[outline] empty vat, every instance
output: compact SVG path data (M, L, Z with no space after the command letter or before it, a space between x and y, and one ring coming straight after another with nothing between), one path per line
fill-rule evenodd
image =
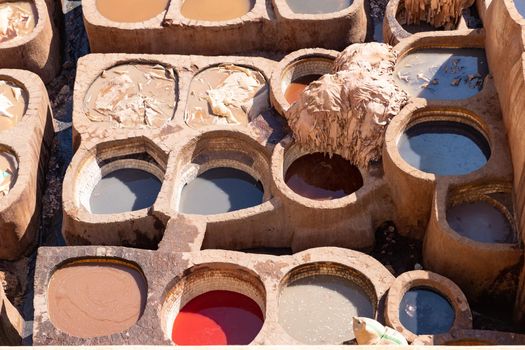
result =
M374 318L375 312L375 306L370 296L365 289L358 273L340 266L333 269L333 274L328 271L321 271L311 265L297 267L287 278L287 282L282 286L279 298L279 322L289 335L304 344L339 344L354 338L352 326L352 317L357 316Z
M55 327L72 336L83 338L89 338L109 335L125 331L135 324L141 316L145 308L147 296L147 284L141 271L133 264L115 260L89 260L85 259L73 262L56 270L51 277L47 292L47 301L49 318Z
M181 15L189 19L207 21L225 21L241 17L250 12L254 5L255 0L185 0L182 4L181 11Z
M447 222L452 229L461 235L468 238L479 242L490 243L515 243L516 239L513 228L506 215L511 213L504 213L501 209L486 201L481 201L458 203L447 209Z
M35 6L32 1L5 1L0 4L0 43L5 42L19 38L28 36L34 29L36 25L37 18Z
M233 124L246 125L253 119L269 108L268 93L268 85L264 76L258 71L250 68L227 64L209 68L197 74L192 80L189 90L187 105L185 113L185 123L191 127L196 128L212 125L224 125Z
M264 322L264 317L260 307L254 300L240 293L222 290L215 290L199 295L187 303L179 312L174 322L172 334L172 341L178 345L245 345L250 343L258 334Z
M111 172L104 176L95 186L91 194L90 201L90 208L92 213L99 214L108 214L119 213L138 210L151 207L156 199L161 187L161 181L154 175L144 170L132 168L123 168Z
M19 122L25 113L27 106L28 96L26 90L14 83L15 82L0 79L0 132L11 128Z
M288 168L285 175L285 182L289 188L298 194L304 197L317 200L327 200L340 198L353 193L363 186L363 179L358 168L340 156L335 154L331 156L320 153L314 153L302 156L295 160Z
M88 90L84 99L84 106L85 114L92 122L112 122L120 127L137 128L160 128L172 119L176 103L176 78L173 69L157 64L130 63L113 67L103 71L91 85Z
M142 22L152 18L165 11L169 3L169 0L96 0L96 7L100 14L111 21L120 22Z
M325 0L321 1L317 0L286 0L286 2L290 8L294 13L301 14L324 14L338 12L343 10L349 7L353 2L353 0Z
M455 313L453 307L447 299L439 293L429 289L421 288L413 288L406 292L401 301L399 309L399 318L404 327L413 333L418 335L425 334L438 334L448 332L454 323L455 317Z
M398 149L401 156L408 164L422 171L439 175L464 175L474 171L485 165L490 157L490 147L485 137L475 128L467 124L442 120L421 122L409 127L400 137L398 141Z
M474 96L482 89L484 79L488 73L488 65L484 50L475 48L460 48L456 49L440 48L431 49L421 49L410 51L396 63L395 77L399 85L411 96L435 100L453 100L464 99Z
M225 167L221 167L208 170L199 175L183 187L180 201L179 210L184 213L206 215L224 213L251 207L261 204L263 199L264 190L261 183L256 180L246 172L233 168Z

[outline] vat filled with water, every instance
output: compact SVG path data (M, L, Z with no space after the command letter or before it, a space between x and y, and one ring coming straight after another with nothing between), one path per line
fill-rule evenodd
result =
M398 141L398 149L401 156L408 164L422 171L439 175L464 175L472 172L484 166L490 157L490 147L485 137L475 128L466 124L442 120L434 120L436 121L421 122L409 127L401 136Z
M411 96L435 100L453 100L466 99L475 95L480 92L483 86L483 82L489 71L487 60L484 49L472 48L460 48L456 49L440 48L431 48L427 49L419 49L411 51L399 60L395 69L395 78L400 86Z
M325 0L321 1L317 0L286 0L286 2L290 8L294 13L301 14L324 14L338 12L350 7L354 0Z
M340 156L335 154L331 156L320 153L315 153L302 156L295 160L286 171L285 177L285 181L288 187L298 194L304 197L317 200L330 200L344 197L356 191L363 186L363 180L359 169L349 162Z
M156 199L161 187L161 181L154 175L147 171L133 168L122 168L109 173L103 177L95 186L90 197L90 208L92 213L97 214L109 214L120 213L138 210L151 207Z
M355 316L374 318L375 306L370 297L359 283L352 279L342 276L313 272L311 275L300 273L291 277L286 285L282 287L279 299L279 322L286 332L301 343L308 344L340 344L354 338L351 319Z
M220 167L207 170L185 185L182 190L179 207L179 211L183 213L205 215L225 213L255 206L262 203L264 191L262 184L246 172L234 168L224 167Z
M445 333L449 331L454 323L455 317L455 313L454 309L448 300L439 293L429 289L421 288L413 288L406 292L401 301L399 309L399 320L403 326L416 335L427 334L436 334Z

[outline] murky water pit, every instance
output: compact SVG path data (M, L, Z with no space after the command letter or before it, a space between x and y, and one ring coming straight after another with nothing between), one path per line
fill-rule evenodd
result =
M306 198L317 200L329 200L341 198L349 195L355 192L363 186L363 180L360 170L350 162L335 154L331 156L321 153L313 153L304 155L294 160L285 172L285 182L289 188L298 194Z
M130 63L116 66L102 72L88 89L84 101L84 108L89 119L94 122L112 122L116 127L133 128L160 128L172 119L176 104L176 93L177 79L173 69L159 64L148 64Z
M2 43L17 39L26 37L30 35L36 26L37 18L35 4L31 1L9 1L0 3L0 43Z
M184 117L187 125L193 128L199 128L211 125L248 125L251 121L270 108L268 93L269 89L266 79L261 72L252 68L230 64L223 64L218 66L205 69L194 77L190 86L188 99Z
M105 259L85 259L71 262L59 268L52 274L47 291L47 302L49 318L56 328L72 336L83 338L89 338L107 336L125 331L135 324L142 315L146 305L148 287L146 280L141 270L133 264L119 260Z
M142 22L155 17L165 11L169 4L170 0L96 0L96 7L102 16L112 21L125 23Z
M316 0L285 0L291 10L295 13L300 14L325 14L337 12L344 10L351 6L354 0L326 0L322 1Z
M491 154L489 143L483 133L473 126L465 123L444 120L436 113L435 120L429 121L417 122L413 125L408 127L398 140L398 149L401 156L411 166L424 172L445 176L455 176L468 174L481 168L486 164Z
M404 327L416 335L429 334L439 334L448 332L454 324L455 316L455 312L450 302L440 293L431 289L415 287L406 292L401 301L399 309L399 320Z
M484 49L470 48L451 49L443 48L434 49L419 49L410 51L396 63L395 75L396 79L402 88L413 97L419 97L434 100L453 100L466 99L475 95L480 92L483 86L483 82L489 71Z
M336 273L325 272L310 265L304 265L291 272L281 290L279 300L279 322L286 332L301 343L308 344L341 344L354 338L352 326L352 318L356 316L374 318L376 306L376 302L368 291L370 286L366 285L364 277L355 271L351 271L339 265L334 265Z

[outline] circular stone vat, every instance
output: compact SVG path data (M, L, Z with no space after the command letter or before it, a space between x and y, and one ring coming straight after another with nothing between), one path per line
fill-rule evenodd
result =
M158 64L129 63L113 67L102 72L96 79L89 88L84 99L84 109L88 118L94 122L108 121L116 124L120 127L135 128L160 128L172 119L176 103L176 91L177 83L174 70Z
M192 128L198 128L210 125L222 125L235 124L246 125L253 119L269 108L268 92L269 88L266 79L259 71L250 68L227 64L206 69L197 74L192 80L190 87L185 115L185 123Z
M7 196L9 192L14 186L18 176L18 162L16 158L12 153L5 151L0 151L0 178L1 176L0 185L0 198Z
M107 336L125 331L134 325L140 318L145 308L147 296L147 283L142 272L135 264L115 259L86 259L72 262L58 268L52 275L48 285L47 298L49 318L56 328L72 336L83 338L89 338Z
M508 210L496 201L484 200L478 200L478 201L458 203L447 209L447 222L452 229L461 235L475 241L486 243L504 243L511 244L517 241L512 225L508 218L512 216Z
M425 334L438 334L448 332L454 323L455 315L454 309L448 300L438 292L425 288L413 288L406 292L401 301L399 309L399 318L404 327L405 327L413 333L418 335Z
M167 9L170 0L96 0L96 6L101 15L112 21L125 23L142 22L155 17Z
M112 214L138 210L151 207L155 201L161 188L161 182L157 176L149 172L140 169L130 168L122 168L111 172L102 177L100 181L95 186L91 194L90 201L91 212L95 214Z
M279 299L279 322L288 334L297 340L305 344L339 344L354 338L351 319L355 316L374 318L377 301L373 292L374 288L370 281L361 273L343 265L328 263L318 263L299 266L290 272L281 284L281 289Z
M353 193L363 186L363 179L358 168L340 156L335 154L331 157L321 153L315 153L302 156L292 162L292 163L285 172L285 181L289 188L298 194L304 197L316 200L330 200L344 197Z
M472 126L462 123L443 120L428 121L418 122L408 127L398 140L398 149L401 156L411 166L424 172L445 176L466 175L484 166L490 157L490 145L482 133ZM437 114L434 119L440 118Z
M459 48L455 49L441 48L434 48L430 49L418 49L409 52L397 62L395 72L395 78L400 86L411 96L424 98L432 100L453 100L466 99L475 95L482 89L484 79L488 73L488 65L484 50L476 48Z
M235 19L243 16L252 10L255 4L255 0L184 0L181 9L181 14L188 19L206 21L225 21Z
M0 132L8 129L16 125L24 115L28 104L28 94L24 89L12 81L0 79Z
M407 15L405 7L405 3L403 0L399 0L398 7L396 15L396 19L401 26L406 31L411 34L422 32L437 31L442 31L447 29L443 27L436 27L424 20L420 20L418 24L407 24ZM457 24L455 27L457 28Z
M169 291L161 312L165 334L177 345L247 345L253 341L263 326L264 320L266 294L262 282L254 273L239 266L222 264L221 269L208 265L195 267Z
M281 78L281 91L288 103L293 104L299 97L303 91L309 84L322 76L322 75L330 73L333 65L333 59L313 56L314 57L303 57L287 66L283 71Z
M1 43L25 37L31 34L36 25L37 19L37 13L35 5L32 1L2 1L0 4L0 23L2 23L3 30L0 30L0 43Z
M262 184L254 179L252 176L245 172L234 168L226 167L220 167L218 168L213 168L203 172L183 187L179 207L179 212L190 214L208 215L224 213L252 207L261 204L263 201L264 190Z
M351 6L354 0L325 0L321 1L317 0L286 0L286 2L290 8L294 13L301 14L325 14L337 12L341 11Z

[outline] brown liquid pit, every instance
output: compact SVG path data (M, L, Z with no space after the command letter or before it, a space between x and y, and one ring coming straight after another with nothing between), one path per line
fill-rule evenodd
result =
M472 338L474 339L461 339L449 341L444 343L443 345L452 346L484 346L497 345L493 343L488 341Z
M340 198L353 193L363 186L363 180L359 169L337 154L330 157L321 153L313 153L300 157L292 163L286 172L285 181L289 188L298 194L304 197L316 200L328 200Z
M6 152L0 152L0 198L7 196L7 195L15 183L18 175L18 163L15 156L10 153Z
M49 317L55 327L70 335L83 338L89 338L109 335L122 332L128 329L138 321L144 310L147 297L147 288L145 279L141 272L129 264L88 261L71 264L59 269L53 274L49 283L47 297Z
M25 90L10 81L0 80L0 132L8 129L16 125L21 119L25 113L27 105L27 94Z
M170 0L97 0L96 3L97 10L105 17L110 20L117 22L131 23L134 22L141 22L155 17L159 14L167 9Z
M321 77L321 75L315 74L307 75L298 78L292 81L288 86L285 92L285 97L288 103L292 104L298 100L301 94L309 84Z
M116 123L119 127L138 128L150 127L159 128L163 126L173 117L176 101L176 80L174 71L161 65L135 64L124 64L104 71L93 83L88 90L84 102L87 117L93 122L110 121Z
M211 125L221 125L236 124L245 125L269 108L268 97L268 85L263 75L258 71L244 67L232 65L222 65L217 67L206 69L195 76L191 83L185 115L186 124L193 128L199 128Z
M18 37L23 37L29 35L34 30L36 23L36 10L34 4L28 1L13 1L11 2L4 2L0 3L0 43L12 40Z
M207 21L222 21L229 20L241 17L248 13L252 9L254 2L253 0L185 0L181 9L181 14L188 19Z

